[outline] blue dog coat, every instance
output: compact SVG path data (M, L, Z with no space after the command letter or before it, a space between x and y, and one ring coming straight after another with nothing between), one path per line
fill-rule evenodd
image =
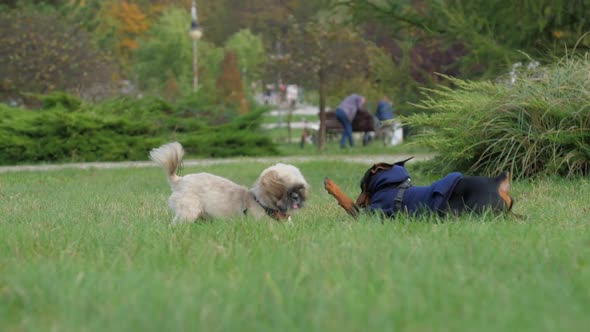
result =
M454 172L449 174L440 180L434 182L429 186L412 186L406 189L403 195L401 203L401 211L406 211L413 214L434 211L442 215L445 211L450 197L459 180L462 178L462 174L458 172ZM390 217L398 212L395 201L400 189L399 186L410 179L409 173L403 166L395 165L389 170L383 171L374 176L367 190L373 194L370 198L371 203L369 207L369 211L379 211Z

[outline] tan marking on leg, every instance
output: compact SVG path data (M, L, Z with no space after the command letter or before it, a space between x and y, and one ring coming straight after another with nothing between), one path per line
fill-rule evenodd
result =
M336 198L340 206L344 208L347 213L354 217L358 216L358 208L355 204L353 200L344 193L337 184L335 184L331 179L327 178L324 181L325 188L329 194Z
M508 172L507 171L505 179L501 182L498 188L498 193L502 200L505 202L508 209L509 211L512 207L512 203L513 204L512 200L510 196L510 173Z

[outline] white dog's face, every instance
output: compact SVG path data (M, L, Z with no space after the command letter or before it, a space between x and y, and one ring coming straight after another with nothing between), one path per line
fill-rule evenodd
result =
M271 209L277 210L284 213L302 208L307 198L308 184L298 168L295 166L279 163L264 170L255 184L253 190L259 202L264 206Z

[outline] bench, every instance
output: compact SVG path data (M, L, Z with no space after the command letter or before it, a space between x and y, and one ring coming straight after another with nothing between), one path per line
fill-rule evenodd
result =
M375 131L375 120L373 114L365 110L359 110L356 115L352 122L352 128L353 132L368 132ZM340 133L343 131L343 127L336 117L335 111L326 112L326 133L335 132Z
M352 123L353 132L360 132L364 133L368 132L372 132L376 130L376 123L374 116L369 111L363 110L359 110ZM326 112L326 140L329 141L338 137L343 131L343 127L336 117L335 111ZM317 144L317 133L319 126L316 127L310 126L305 129L301 139L301 147L307 142L310 143ZM366 136L363 139L363 146L369 143L365 140Z

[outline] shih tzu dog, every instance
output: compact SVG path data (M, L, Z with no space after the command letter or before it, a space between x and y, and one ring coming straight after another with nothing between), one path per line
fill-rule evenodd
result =
M290 212L302 208L307 197L308 184L298 168L292 165L279 163L264 170L259 177L252 190L237 184L225 178L208 173L196 173L183 176L177 175L177 170L181 163L184 155L184 150L180 143L173 142L151 150L150 158L166 171L172 191L168 204L175 214L172 224L187 222L193 222L198 219L213 218L226 218L239 216L250 215L258 219L268 216L276 220L285 219L290 219Z

